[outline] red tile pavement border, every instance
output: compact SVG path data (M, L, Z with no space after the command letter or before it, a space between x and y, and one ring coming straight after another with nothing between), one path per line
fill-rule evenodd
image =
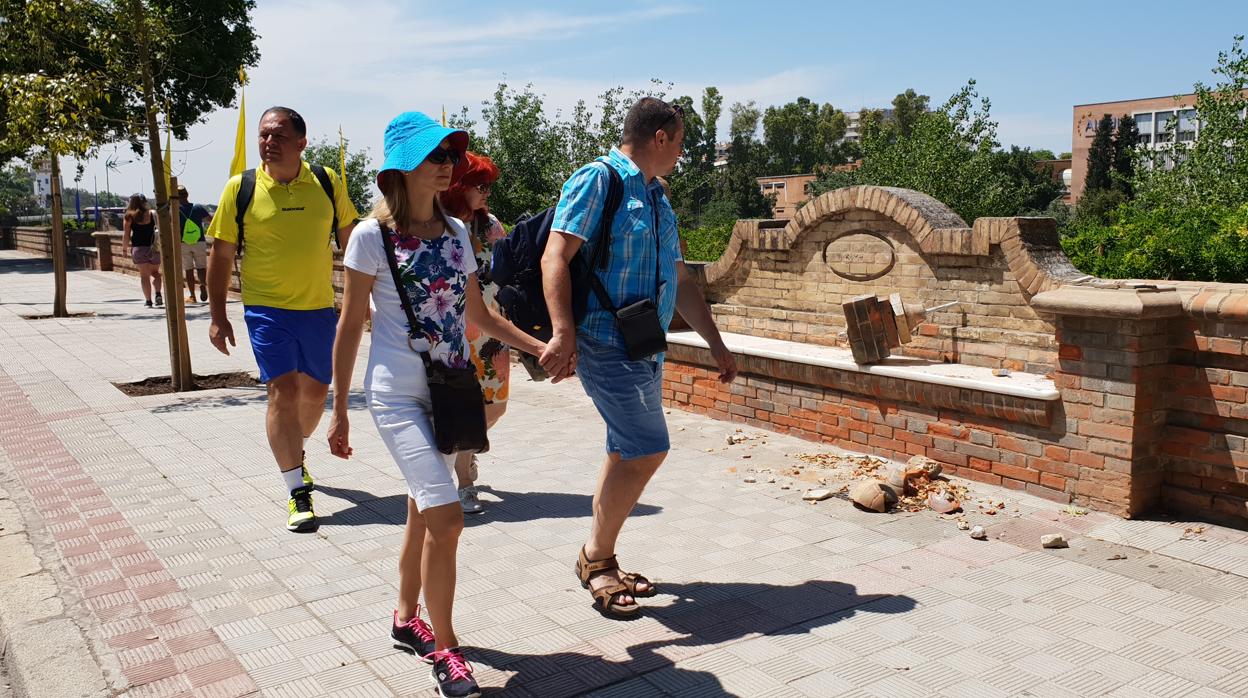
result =
M42 416L12 379L0 371L0 411L7 418L0 421L0 445L52 534L60 555L98 621L107 642L116 652L124 674L132 686L129 696L157 698L192 696L235 698L258 692L258 687L216 634L191 607L190 600L161 562L47 425L49 421L91 414L89 410L72 410Z

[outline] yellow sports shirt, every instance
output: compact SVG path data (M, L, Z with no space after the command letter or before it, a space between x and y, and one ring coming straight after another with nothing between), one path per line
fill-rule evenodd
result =
M315 310L334 306L332 283L333 246L331 228L334 207L305 161L298 177L289 184L278 183L261 168L257 168L254 198L244 215L244 250L241 273L243 304L294 310ZM242 176L237 174L228 181L206 235L234 244L238 242L236 199ZM340 229L352 224L359 216L335 172L327 168L328 176L333 183Z

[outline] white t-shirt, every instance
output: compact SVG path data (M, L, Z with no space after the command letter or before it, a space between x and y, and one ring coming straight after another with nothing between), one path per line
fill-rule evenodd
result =
M450 366L469 366L469 346L465 338L466 289L469 275L478 271L467 229L459 219L449 218L450 224L441 237L426 241L411 237L397 244L396 255L402 275L413 292L409 297L420 328L409 346L408 321L393 280L378 220L370 218L360 222L351 234L344 256L344 267L375 277L371 295L372 335L364 388L373 392L392 392L427 398L429 393L420 351L428 349L433 359Z

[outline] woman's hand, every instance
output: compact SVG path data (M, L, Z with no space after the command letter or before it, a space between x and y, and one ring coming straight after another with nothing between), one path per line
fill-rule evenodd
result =
M341 413L336 411L332 414L328 432L328 441L331 454L347 460L354 452L349 443L349 421L345 412Z

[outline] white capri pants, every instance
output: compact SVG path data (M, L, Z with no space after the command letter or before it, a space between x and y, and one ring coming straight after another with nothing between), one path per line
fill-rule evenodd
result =
M411 497L420 512L430 508L459 502L454 473L454 456L443 454L437 450L428 400L404 394L370 391L367 396L369 409L381 437L404 476Z

